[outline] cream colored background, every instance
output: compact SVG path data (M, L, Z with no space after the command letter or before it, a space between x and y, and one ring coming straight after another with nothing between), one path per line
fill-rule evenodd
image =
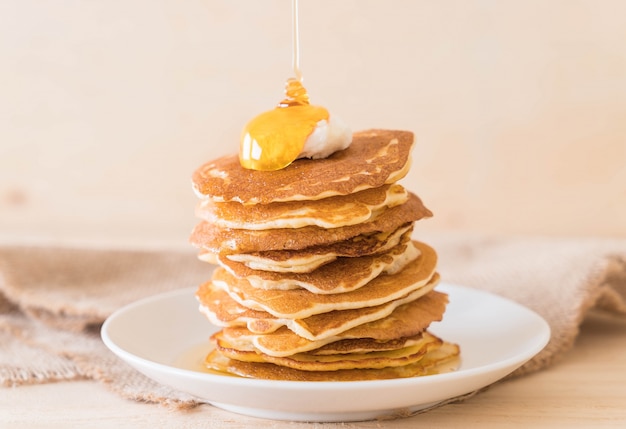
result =
M413 129L417 137L412 169L404 184L421 195L436 217L418 225L422 230L561 235L626 236L626 0L455 1L361 1L301 0L301 67L313 102L324 105L357 129L379 127ZM237 150L240 128L251 117L281 100L284 80L291 75L291 4L289 0L93 0L89 1L3 0L0 4L0 238L132 242L138 239L186 245L187 235L195 221L189 176L201 162Z

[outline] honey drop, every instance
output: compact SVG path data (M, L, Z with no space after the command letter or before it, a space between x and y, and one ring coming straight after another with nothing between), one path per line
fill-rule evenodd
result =
M320 121L329 119L329 112L323 107L311 105L307 91L298 79L292 78L286 82L285 93L286 97L272 110L262 113L251 120L244 129L241 138L239 155L240 163L244 168L263 171L271 171L284 168L296 160L303 150L307 139L315 129Z

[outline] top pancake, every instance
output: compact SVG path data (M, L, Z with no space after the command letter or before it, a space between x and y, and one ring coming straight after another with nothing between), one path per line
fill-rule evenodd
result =
M345 195L371 188L393 183L405 176L409 169L411 148L413 144L413 133L407 131L385 130L375 129L354 133L352 144L346 149L335 153L327 158L313 160L309 159L297 160L284 169L270 172L245 169L241 166L237 155L226 156L204 164L194 172L192 178L193 188L200 198L220 202L236 201L245 204L262 204L284 201L316 200L337 195Z

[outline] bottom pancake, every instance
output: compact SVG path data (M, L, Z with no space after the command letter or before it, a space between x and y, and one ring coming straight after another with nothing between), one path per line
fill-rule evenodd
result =
M443 342L438 338L424 331L421 337L408 345L404 345L396 349L373 351L326 354L300 353L289 356L279 357L268 355L255 350L243 351L230 347L224 342L217 341L217 348L224 356L241 361L274 363L281 366L308 371L333 371L343 369L374 369L379 368L401 366L418 361L430 350L440 346ZM361 347L356 340L354 346Z
M429 350L417 361L400 366L377 368L340 369L329 371L305 371L265 362L247 362L228 358L215 349L206 356L205 363L207 369L224 374L248 378L293 381L350 381L377 380L403 378L430 375L454 371L459 365L459 345L443 342L439 345Z

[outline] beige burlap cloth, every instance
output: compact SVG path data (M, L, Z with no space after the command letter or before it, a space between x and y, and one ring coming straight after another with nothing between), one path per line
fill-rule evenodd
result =
M139 298L178 288L195 286L209 278L212 267L197 260L194 251L130 250L114 250L40 246L0 246L0 385L7 386L81 379L96 379L124 397L140 401L159 403L178 408L188 408L199 404L197 399L157 384L136 372L109 352L100 340L99 328L103 320L116 309ZM622 317L626 315L626 240L534 238L488 238L453 234L428 236L423 239L436 248L440 256L440 271L444 281L490 291L517 301L541 314L551 326L552 337L547 347L514 374L518 376L547 366L562 355L572 346L585 315L592 309L609 312Z

